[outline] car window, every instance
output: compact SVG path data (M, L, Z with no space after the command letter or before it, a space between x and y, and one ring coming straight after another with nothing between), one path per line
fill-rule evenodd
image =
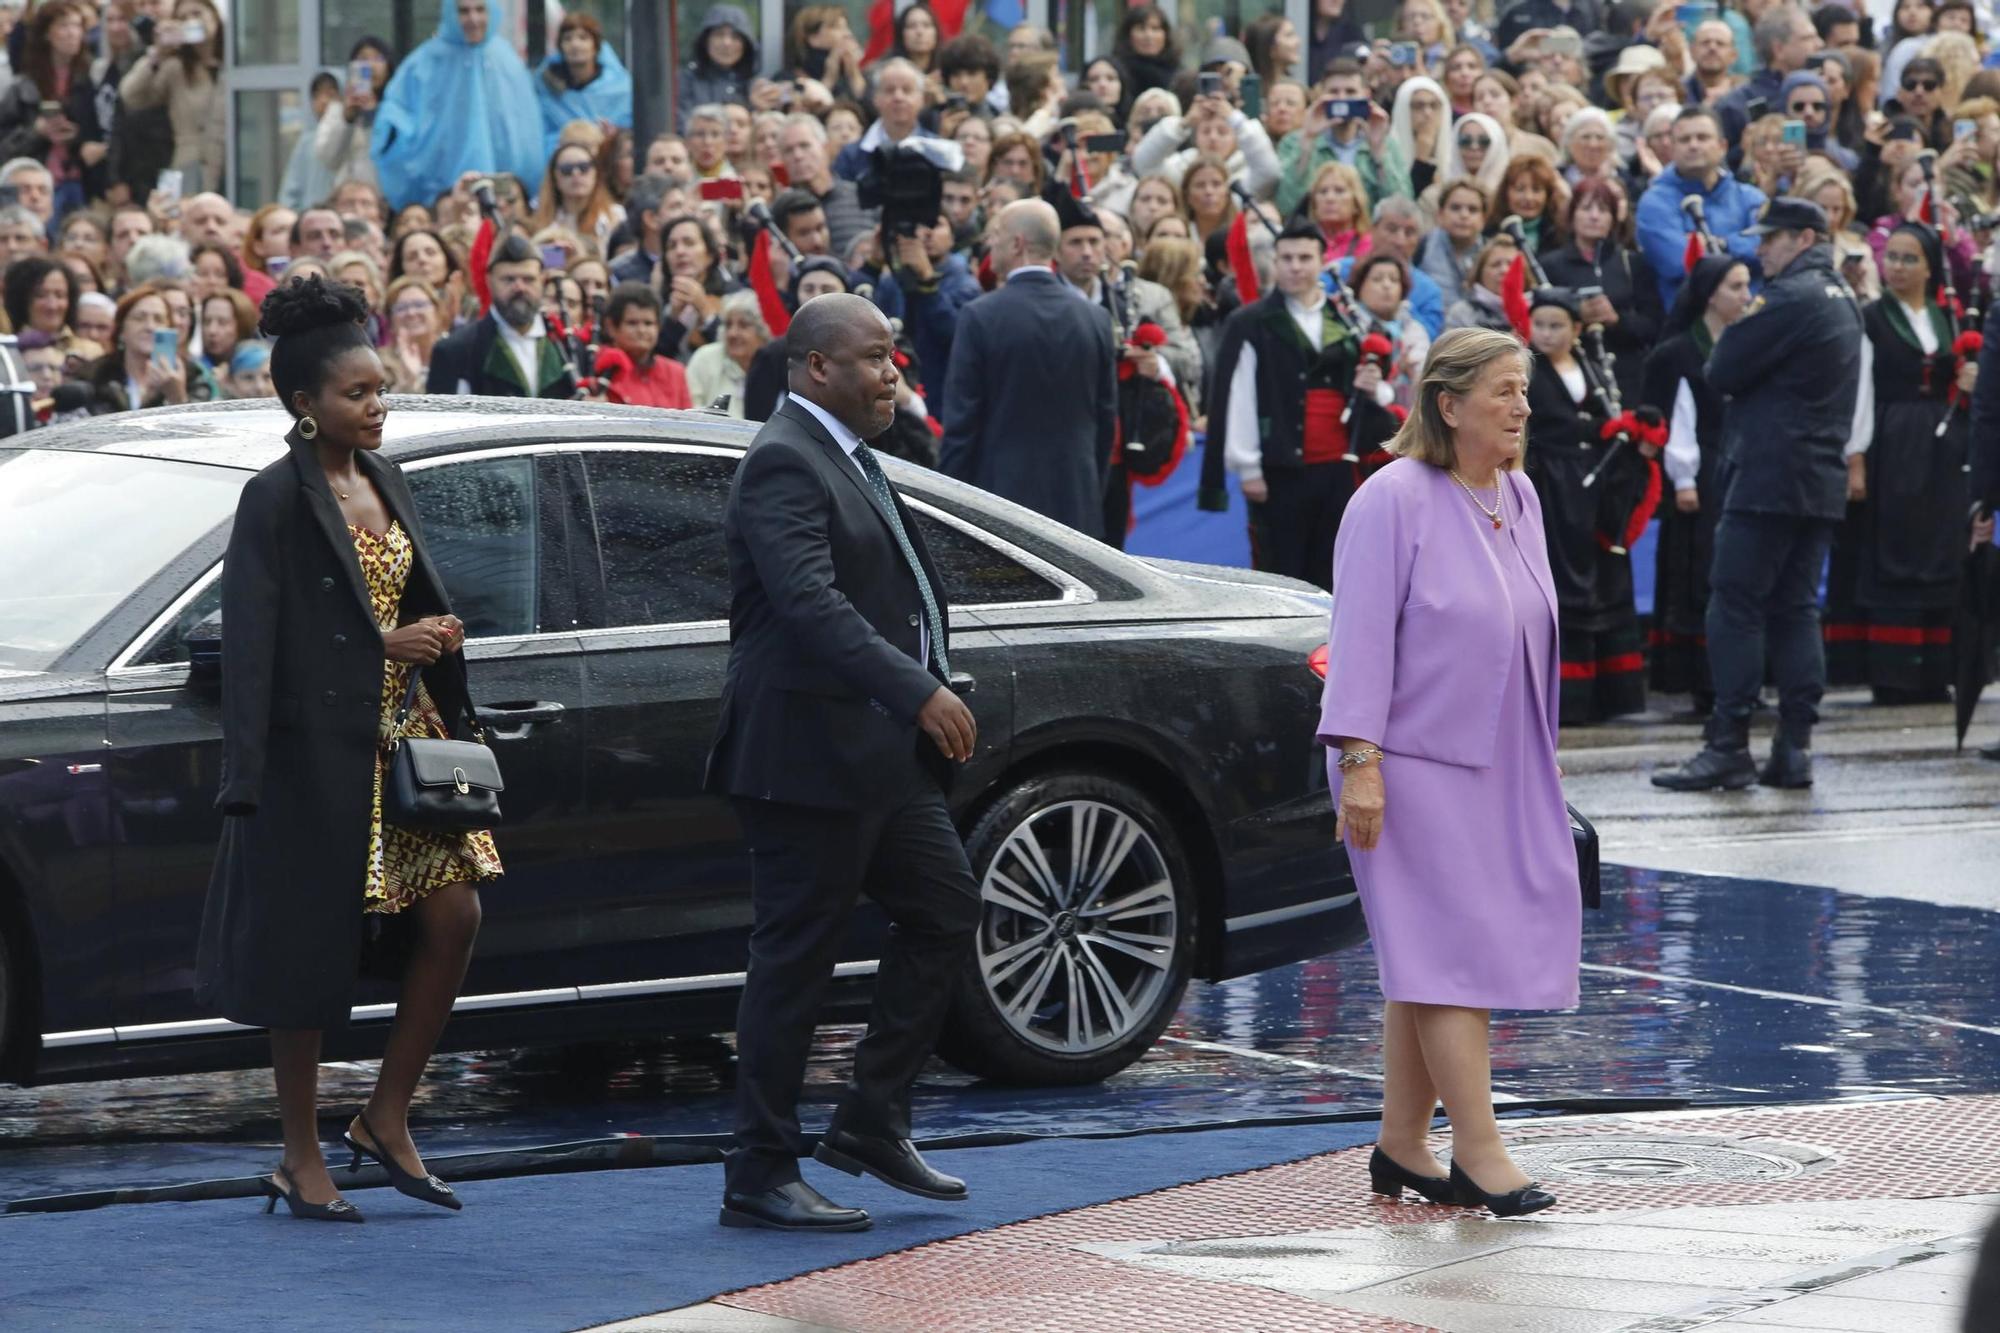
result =
M945 584L950 605L971 606L1050 601L1060 598L1060 588L987 542L933 516L919 512L917 522L929 552Z
M537 528L536 465L531 455L462 460L407 471L406 478L417 505L427 551L444 584L453 611L465 623L468 638L526 635L538 632L540 552Z
M55 449L0 450L0 669L43 671L162 568L229 519L247 475L237 469L122 455Z
M189 639L199 632L211 638L219 633L222 584L218 573L132 661L134 666L148 666L186 664L190 661Z
M721 521L736 463L733 457L659 450L640 451L592 450L584 454L602 567L604 607L602 628L727 620L731 588Z

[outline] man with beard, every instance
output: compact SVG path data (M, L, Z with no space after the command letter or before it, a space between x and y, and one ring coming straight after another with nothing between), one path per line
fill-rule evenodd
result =
M893 923L878 970L869 1026L856 1046L853 1076L813 1155L824 1164L931 1200L963 1201L966 1184L929 1166L910 1142L910 1089L937 1038L981 915L980 896L944 796L954 768L970 759L978 740L975 717L951 686L946 590L917 525L870 445L892 426L900 379L890 321L862 296L833 292L800 305L787 334L789 393L740 462L722 519L732 590L729 661L705 787L729 796L751 852L753 924L739 1010L736 1137L727 1159L721 1225L824 1233L869 1227L868 1213L832 1203L800 1177L803 1142L797 1112L815 1020L859 894L872 896Z
M572 362L548 339L539 308L543 266L536 248L519 235L510 235L494 246L487 271L492 304L485 316L457 330L434 347L426 388L428 393L570 399L576 396L577 385Z

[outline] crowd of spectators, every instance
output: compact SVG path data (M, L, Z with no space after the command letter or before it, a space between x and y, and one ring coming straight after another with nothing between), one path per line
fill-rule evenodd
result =
M1657 0L1408 0L1366 31L1334 0L1315 0L1306 32L1274 13L1227 31L1177 29L1174 10L1140 2L1124 9L1102 53L1067 69L1046 29L964 27L966 10L910 3L883 32L856 33L839 5L792 7L774 59L742 7L713 5L679 51L637 56L676 78L671 132L635 142L629 63L589 14L563 15L546 54L524 59L503 0L440 0L434 33L408 54L368 36L307 90L311 111L275 199L229 197L224 18L210 0L42 0L0 6L8 68L0 95L0 246L7 322L34 377L44 419L270 392L257 303L290 274L319 271L361 287L397 390L555 395L765 414L782 388L782 326L800 301L828 291L862 291L899 324L911 430L885 447L929 463L953 419L951 364L959 314L995 287L992 233L1005 206L1026 198L1059 201L1059 277L1113 318L1121 375L1171 387L1195 439L1225 387L1231 316L1272 285L1276 237L1298 227L1319 238L1326 288L1344 282L1357 331L1389 340L1379 395L1406 406L1432 338L1465 324L1525 331L1506 289L1525 247L1583 327L1601 329L1626 406L1649 403L1673 424L1664 512L1676 552L1698 545L1707 463L1691 407L1707 390L1646 369L1656 343L1711 327L1761 286L1753 227L1771 197L1797 195L1825 210L1838 274L1862 303L1899 303L1870 327L1911 340L1916 357L1876 356L1873 367L1903 367L1935 356L1930 310L1963 322L1990 294L1986 252L2000 214L2000 73L1986 57L1990 11L1972 0L1885 0L1807 10L1773 0L1690 5ZM884 229L870 177L899 148L918 152L942 177L934 223ZM1683 295L1696 230L1741 264L1747 289L1723 274L1697 311ZM1852 671L1891 692L1935 693L1935 666L1857 662ZM1852 500L1866 505L1877 451L1897 433L1856 422ZM1652 654L1657 683L1698 688L1667 634ZM1938 492L1896 521L1935 516L1952 497ZM1874 392L1869 411L1891 412L1896 393ZM1897 241L1915 223L1934 244Z

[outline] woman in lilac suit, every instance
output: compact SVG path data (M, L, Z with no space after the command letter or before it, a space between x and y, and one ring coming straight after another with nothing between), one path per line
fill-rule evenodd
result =
M1406 1187L1433 1201L1482 1206L1503 1217L1536 1211L1553 1203L1509 1158L1492 1109L1489 1049L1490 1009L1568 1009L1578 1003L1581 911L1576 859L1556 763L1558 677L1555 597L1536 492L1520 468L1526 443L1528 354L1508 333L1450 330L1431 349L1412 413L1392 447L1399 456L1359 488L1345 513L1335 550L1329 660L1319 738L1328 748L1329 774L1386 995L1383 1123L1369 1170L1375 1192L1398 1198ZM1441 1095L1454 1134L1449 1176L1427 1147L1430 1123Z

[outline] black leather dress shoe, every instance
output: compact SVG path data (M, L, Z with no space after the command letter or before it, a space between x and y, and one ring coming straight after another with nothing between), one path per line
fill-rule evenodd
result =
M761 1228L791 1231L850 1232L868 1229L873 1224L867 1211L835 1205L806 1182L797 1181L758 1193L726 1192L719 1218L724 1227Z
M1679 768L1658 770L1651 775L1652 786L1680 791L1741 790L1749 787L1757 781L1757 770L1748 752L1741 750L1724 751L1707 747Z
M1813 783L1811 751L1780 739L1774 741L1769 759L1759 774L1759 782L1762 786L1786 789L1809 789Z
M817 1161L855 1176L865 1173L897 1189L931 1199L957 1201L967 1198L967 1189L963 1181L932 1169L922 1158L910 1140L858 1135L837 1128L828 1130L813 1153Z

